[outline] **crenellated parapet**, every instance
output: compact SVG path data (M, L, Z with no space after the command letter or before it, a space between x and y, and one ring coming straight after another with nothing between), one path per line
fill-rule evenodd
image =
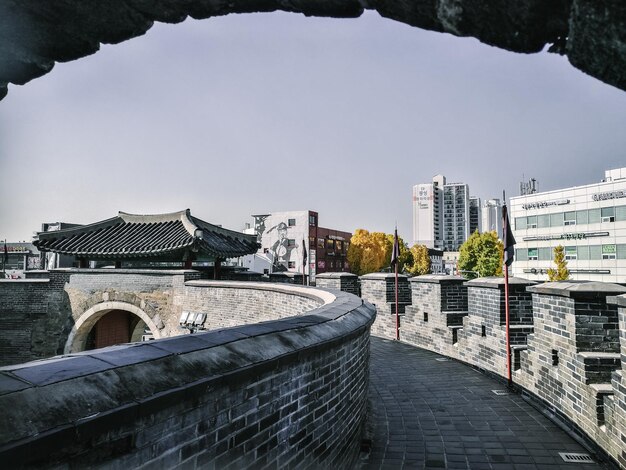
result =
M513 384L524 389L526 394L580 435L597 446L626 468L626 455L623 450L626 437L626 287L614 284L581 281L577 282L565 281L539 284L522 278L510 278L510 342ZM400 319L400 340L465 362L503 378L507 377L505 288L503 278L480 278L469 281L453 276L419 276L409 280L411 287L411 302ZM380 311L391 311L393 300L381 305L390 284L387 274L369 277L368 288L363 290L363 298L376 303ZM371 333L395 339L395 315L378 315Z

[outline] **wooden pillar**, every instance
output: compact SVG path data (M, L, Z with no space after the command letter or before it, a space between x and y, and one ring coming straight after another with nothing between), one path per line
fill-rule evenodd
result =
M214 264L214 280L219 280L220 278L220 274L221 260L220 258L216 258Z
M79 258L78 263L78 267L81 268L88 268L89 264L87 259L81 258Z
M115 267L116 269L120 269L121 267L121 263L122 265L121 261L117 260L115 262Z

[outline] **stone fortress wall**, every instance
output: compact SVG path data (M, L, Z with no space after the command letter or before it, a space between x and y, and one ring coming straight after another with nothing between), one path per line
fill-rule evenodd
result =
M94 350L0 368L0 458L6 466L53 467L57 464L82 467L105 464L113 468L133 468L143 465L160 468L211 466L221 468L297 466L301 468L348 468L356 463L366 412L369 369L369 330L376 314L373 306L350 294L295 286L212 281L186 281L189 272L149 273L143 282L137 272L122 272L119 286L98 281L115 273L84 273L75 270L64 275L0 284L0 320L5 324L4 317L53 316L75 304L94 312L91 300L99 299L99 306L121 301L123 284L135 277L140 291L172 294L164 304L175 310L205 310L214 318L208 323L216 330ZM150 300L129 289L123 301L145 309ZM169 317L156 304L154 316L159 315L166 331ZM9 305L9 299L18 299L22 295L22 305ZM239 320L247 325L223 329ZM41 298L41 305L29 307L29 302ZM34 317L30 323L35 326L43 321ZM50 307L60 298L61 306Z
M107 393L108 402L126 399L130 415L139 417L135 424L155 423L150 437L134 435L127 429L91 440L89 446L102 445L106 456L121 446L123 458L161 463L218 461L236 461L243 465L251 457L265 459L263 449L274 448L267 461L286 464L295 449L298 456L323 455L324 462L337 462L326 445L331 435L326 431L305 432L330 410L335 416L339 400L357 414L357 421L349 424L352 445L359 440L356 429L361 426L367 378L368 344L366 330L383 337L395 338L394 274L377 273L359 278L346 273L318 278L325 291L284 284L199 280L193 271L147 273L143 281L138 272L72 272L32 273L33 279L0 282L0 351L19 358L14 348L23 346L27 359L47 353L41 340L47 336L62 350L68 334L54 330L64 316L80 323L82 314L119 301L145 312L164 336L181 333L176 322L181 311L209 313L206 328L217 331L170 339L71 355L81 374L68 372L63 359L10 367L0 372L0 406L38 408L37 389L46 390L49 396L112 382L119 388L125 379L175 375L176 379L158 379L141 398L134 389ZM618 285L589 282L536 283L524 279L510 278L512 382L556 419L564 421L626 468L626 378L626 288ZM428 275L409 279L400 275L400 340L465 362L496 375L506 378L506 349L503 278L483 278L467 282L460 277ZM97 429L106 415L129 420L121 408L103 412L76 418L64 432L80 440L82 419ZM202 437L213 453L196 452L192 437L179 444L166 430L169 426ZM6 447L12 433L0 439L0 452L16 457L23 444ZM344 315L325 322L327 330L319 330L320 309L323 317ZM173 416L189 412L199 418L186 417L181 424ZM49 439L57 446L63 436L54 431ZM361 294L366 304L341 290ZM370 302L376 305L378 315L374 323ZM171 461L155 461L163 451ZM165 452L167 440L174 442L172 452ZM337 340L329 331L343 338L348 326L347 339ZM176 408L181 399L190 410ZM218 403L212 411L205 409L208 403ZM121 278L108 282L106 278L117 275ZM229 409L228 417L217 410ZM340 418L350 421L348 412Z
M622 468L626 468L626 286L594 282L562 282L538 284L525 279L510 278L510 343L512 362L512 381L523 393L556 419L564 422L574 433L595 444L619 463ZM481 278L470 281L454 276L425 275L412 278L399 276L400 340L467 363L506 379L507 367L504 288L504 278ZM395 340L395 323L394 274L375 273L360 278L362 298L376 305L378 316L371 330L374 334ZM329 287L340 287L330 282Z

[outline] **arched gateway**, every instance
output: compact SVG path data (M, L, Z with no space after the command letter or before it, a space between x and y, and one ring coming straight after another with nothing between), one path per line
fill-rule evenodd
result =
M161 337L160 330L148 314L136 306L125 302L115 301L111 301L98 304L85 311L76 322L69 335L64 350L64 354L68 354L122 343L141 340L144 329L149 331L156 340Z

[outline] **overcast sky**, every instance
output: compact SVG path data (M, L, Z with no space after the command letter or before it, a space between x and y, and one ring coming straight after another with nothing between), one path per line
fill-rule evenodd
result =
M0 107L0 238L29 241L42 222L92 223L116 215L119 210L134 213L161 213L190 208L195 216L239 231L254 213L307 209L319 211L319 225L352 232L355 228L392 232L396 219L401 237L411 242L411 189L414 184L430 181L434 174L443 173L449 182L466 181L472 194L484 198L518 195L518 182L535 176L541 191L600 181L606 169L626 166L626 94L571 67L565 58L552 54L519 55L486 46L473 39L422 31L369 13L352 20L309 18L290 13L229 16L174 25L156 24L145 36L112 46L104 45L96 55L56 66L51 73L21 87L11 86Z

